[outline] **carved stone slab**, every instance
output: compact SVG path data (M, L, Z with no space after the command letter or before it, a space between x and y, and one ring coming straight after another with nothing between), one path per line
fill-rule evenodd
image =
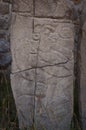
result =
M38 130L42 129L43 127L47 130L58 130L56 129L63 130L69 130L73 112L73 67L74 63L73 59L74 37L74 27L71 21L69 20L64 21L64 20L49 19L39 18L35 18L33 19L29 17L19 16L21 15L17 14L12 28L11 39L12 43L11 47L13 59L12 68L11 82L14 95L19 116L19 118L20 128L25 127L32 125L34 119L37 129Z

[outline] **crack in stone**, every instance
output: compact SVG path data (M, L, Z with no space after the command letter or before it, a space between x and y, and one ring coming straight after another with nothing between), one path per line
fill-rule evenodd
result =
M49 65L39 66L34 66L30 68L22 70L15 72L11 72L11 74L16 74L20 73L34 69L40 68L38 69L42 68L51 67L61 65L65 64L69 62L69 60L64 61L66 62L61 62Z
M36 99L35 98L37 85L37 70L38 66L37 68L38 64L39 52L40 43L40 39L39 38L38 45L36 58L36 62L35 73L35 82L34 95L34 111L33 109L34 112L33 117L34 115L33 120L34 125L35 123L35 116L36 112L35 114L36 106L35 101ZM34 22L33 23L33 28L34 26ZM34 21L34 19L32 20ZM33 31L34 33L34 30Z

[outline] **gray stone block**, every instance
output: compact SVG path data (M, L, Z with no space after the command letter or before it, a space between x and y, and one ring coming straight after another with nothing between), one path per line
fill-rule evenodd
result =
M35 3L35 16L46 17L53 17L62 18L66 18L64 17L68 15L68 11L69 9L67 5L66 0L59 0L61 1L57 0L36 0ZM69 14L72 15L72 13Z
M33 0L14 0L13 2L13 6L12 10L15 12L27 13L27 14L31 16L33 13Z
M7 15L1 15L0 18L0 30L7 30L9 28L10 24L10 15L9 14Z
M10 51L9 43L5 40L0 40L0 53L5 53Z

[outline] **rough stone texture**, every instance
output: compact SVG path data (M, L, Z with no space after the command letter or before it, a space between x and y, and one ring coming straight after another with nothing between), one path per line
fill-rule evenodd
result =
M15 72L21 71L23 70L33 68L31 67L36 66L36 54L39 41L39 36L36 34L32 34L33 28L33 24L32 26L33 20L32 18L19 15L16 15L16 17L14 13L13 17L15 17L15 21L12 26L11 37L11 47L13 60L12 65L12 70L13 74Z
M80 83L81 90L80 88L81 92L80 90L81 96L81 116L82 120L81 118L83 126L83 130L85 130L86 128L86 21L83 26L83 34L81 44L81 85Z
M31 16L33 13L33 0L14 0L13 3L13 11L16 12L27 13L29 13L27 14Z
M26 71L19 73L11 75L11 80L12 88L14 96L16 103L18 113L19 123L19 127L22 128L26 126L27 126L27 127L32 125L33 123L34 106L34 95L35 79L35 71L33 68L32 70Z
M12 5L13 0L3 0L3 2L11 3Z
M32 18L18 15L13 14L13 17L15 17L15 20L12 26L11 37L11 48L13 61L12 64L12 72L13 74L11 78L12 83L12 87L17 107L17 109L20 108L22 112L23 110L24 118L23 115L19 113L20 129L22 126L22 119L24 123L24 126L27 126L28 122L32 122L27 115L27 113L31 113L32 114L36 124L37 125L37 129L39 129L44 126L47 130L53 130L51 129L57 130L57 128L61 130L69 130L73 109L72 110L73 102L73 63L74 65L73 58L73 53L74 31L74 27L71 21L70 20L64 21L65 20L48 19L44 19L34 18L34 27L32 26L33 20ZM29 105L29 109L27 111L28 105L28 101L30 101L31 100L29 94L35 95L34 96L34 100L33 107L30 108L31 105ZM26 83L29 82L28 78L32 75L31 71L34 71L34 78L31 83ZM27 75L24 76L26 77L22 77L21 72L21 70L23 74L26 69L28 71ZM26 99L27 96L28 98L26 105L25 109L24 107L24 102ZM22 101L18 98L17 93L22 96ZM32 108L34 112L34 116L32 113ZM24 78L28 79L27 80L26 82L23 78ZM17 104L18 99L19 101L20 104ZM31 86L33 88L30 90ZM22 91L21 89L22 86Z
M0 39L7 39L7 31L5 30L0 30Z
M18 113L19 123L20 128L29 126L35 123L38 130L42 129L43 127L47 130L69 130L71 121L73 114L73 75L74 59L73 55L74 43L74 26L69 16L66 12L70 8L62 1L55 1L50 0L49 3L42 1L37 0L34 4L30 0L25 2L23 1L15 1L12 16L11 39L11 49L13 62L12 63L12 69L11 80L12 88L15 100ZM32 6L35 4L34 9ZM36 15L33 17L33 13Z
M0 67L3 67L8 66L11 62L11 58L9 46L9 42L8 44L6 40L0 40Z
M10 13L9 12L9 4L4 3L0 3L0 14L3 15Z
M7 17L3 17L5 18L1 17L0 20L0 29L3 30L1 29L7 30L9 27L9 18Z
M36 33L40 33L41 38L40 41L38 51L39 51L38 54L38 66L52 65L57 64L61 62L67 62L70 58L70 61L73 57L73 52L72 54L73 46L73 30L74 32L73 27L73 23L72 25L71 21L58 20L54 19L55 20L49 19L35 19L34 22L34 32ZM70 45L69 43L70 40Z
M49 17L61 17L59 18L63 17L63 18L67 15L69 8L68 8L65 0L59 0L61 1L57 0L36 0L35 3L35 15L37 16L44 17L42 16Z
M38 63L37 61L36 78L36 90L35 95L36 93L35 100L35 119L37 126L37 127L39 130L41 126L43 127L44 125L46 129L49 130L64 130L69 130L71 120L72 116L72 112L73 100L72 95L73 97L73 44L74 40L73 33L73 23L72 25L71 21L67 22L65 21L45 19L35 19L34 22L34 32L39 33L40 35L40 42L38 48L37 57Z
M11 12L11 5L10 5L6 3L2 3L1 1L0 6L0 30L7 30L8 29L10 25L8 24L10 24L10 20L11 16L10 17L11 13L10 10Z
M11 62L10 45L9 42L9 29L10 25L11 13L11 5L2 1L0 1L0 70L5 69L7 69Z
M73 82L70 80L72 80L72 76L71 75L66 77L66 75L59 75L59 71L64 71L63 67L60 68L62 70L59 70L59 68L60 67L46 67L41 69L37 69L37 75L36 88L35 105L35 121L38 129L40 130L41 126L48 130L58 130L56 129L65 130L69 130L70 126L70 124L72 116L72 105L73 107L72 100L72 88ZM70 86L71 88L71 90L67 88Z

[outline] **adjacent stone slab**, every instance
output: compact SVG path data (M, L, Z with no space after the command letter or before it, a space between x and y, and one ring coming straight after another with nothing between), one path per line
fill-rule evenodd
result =
M67 5L66 0L36 0L35 3L35 16L37 16L44 17L42 16L47 17L62 17L65 18L63 17L68 16L68 11L69 9ZM70 14L71 16L71 13Z
M34 93L35 87L34 89L35 85L35 70L28 70L30 71L20 72L22 73L11 74L11 80L12 88L14 96L17 109L19 121L19 126L22 130L25 127L29 127L33 124L34 104Z
M32 18L19 15L17 15L13 14L13 22L11 30L11 45L12 57L13 61L12 64L12 72L16 72L27 69L34 68L32 67L36 66L37 62L36 64L37 61L36 59L37 54L37 50L39 42L39 35L35 33L32 34L33 30L33 20Z
M33 0L14 0L13 5L13 11L15 12L28 13L28 15L32 15L33 13Z
M83 27L83 34L81 44L81 85L80 83L81 87L80 85L81 89L80 87L81 92L80 90L81 96L81 107L80 105L81 112L81 116L82 120L81 118L83 126L83 130L85 130L86 128L86 21Z

